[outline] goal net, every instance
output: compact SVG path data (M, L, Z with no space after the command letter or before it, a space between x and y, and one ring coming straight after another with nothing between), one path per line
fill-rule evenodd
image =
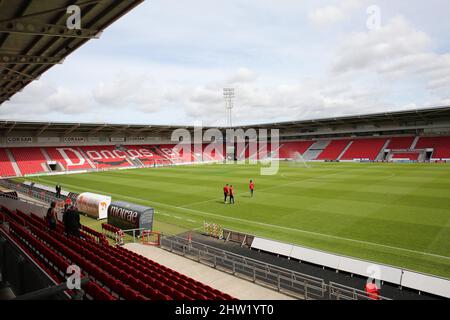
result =
M387 157L387 160L394 162L421 162L425 160L426 158L426 151L424 150L416 149L414 150L390 150L390 151Z

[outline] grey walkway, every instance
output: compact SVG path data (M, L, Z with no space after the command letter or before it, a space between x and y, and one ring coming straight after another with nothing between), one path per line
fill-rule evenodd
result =
M210 267L159 248L135 243L125 244L126 248L134 252L142 255L156 262L201 282L241 300L293 300L293 298L270 289L258 285L246 280L238 278Z

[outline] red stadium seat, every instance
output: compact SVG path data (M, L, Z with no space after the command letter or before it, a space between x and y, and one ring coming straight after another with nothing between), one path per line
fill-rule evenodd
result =
M46 159L41 151L41 149L36 147L26 147L22 148L9 148L14 157L16 162L19 167L22 174L32 174L41 173L46 171L45 169Z
M340 155L344 150L350 142L350 140L348 139L345 139L341 140L332 140L325 149L321 152L317 158L317 160L331 160L329 161L337 160Z
M343 160L364 159L371 160L375 160L381 151L387 140L386 138L374 138L370 139L355 139L350 146L345 152L340 159Z
M450 159L450 137L420 137L416 145L415 149L433 149L432 159Z
M7 155L6 151L4 148L0 148L0 177L11 177L16 175L16 173L12 165L10 160Z
M394 137L390 138L390 141L386 149L396 150L399 149L409 149L412 145L413 142L415 138L413 136L410 136L406 137Z
M280 143L279 154L279 158L285 159L288 158L292 158L294 157L297 152L301 155L302 155L310 148L313 143L314 145L314 141L296 141L292 142L284 142Z
M216 294L213 289L170 269L123 248L116 248L108 245L102 246L97 243L65 236L62 232L57 231L49 235L43 220L35 215L28 216L21 212L15 213L6 210L7 214L14 220L28 225L31 232L26 231L14 221L12 227L18 236L26 237L49 263L47 267L59 271L60 276L63 275L69 262L79 265L84 275L89 275L95 282L111 291L109 294L104 288L97 289L98 285L90 285L88 295L95 299L115 299L115 294L125 299L160 299L164 300L177 299L187 300L192 299L220 299L224 294Z

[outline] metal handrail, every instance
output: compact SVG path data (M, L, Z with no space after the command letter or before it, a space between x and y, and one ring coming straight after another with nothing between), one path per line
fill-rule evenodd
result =
M146 228L135 228L137 229L133 229L121 230L125 233L129 233L131 232L133 233L132 237L133 235L133 243L137 242L136 241L136 232L139 232L140 234L140 231L149 230Z
M2 180L1 179L0 184L1 185L5 187L16 191L31 197L38 199L47 203L50 203L55 201L59 201L62 199L55 197L57 196L50 196L46 193L43 195L38 191L29 186L26 186L22 184L16 183L11 182L7 180Z
M368 296L366 292L355 288L350 287L340 284L334 282L330 282L328 286L329 288L329 298L335 297L336 299L341 300L339 299L356 300L370 300L372 299ZM379 295L377 300L392 300L392 299Z
M40 206L42 207L46 207L41 203L37 201L23 198L17 197L19 198L16 198L10 195L6 194L0 194L0 197L2 197L14 200L19 200L19 201L34 205ZM15 191L17 191L16 189Z
M209 245L201 243L195 241L191 241L191 243L199 245L214 251L218 251L222 253L231 257L240 258L246 261L252 262L256 264L260 264L262 263L273 268L283 272L291 273L293 272L304 277L310 278L312 280L322 280L320 278L301 273L281 267L269 264L264 263L259 260L254 259L230 252L228 251L213 247ZM165 238L170 237L170 238L179 240L183 242L186 242L187 240L178 236L174 235L170 235L166 233L162 233L162 239Z
M254 282L262 283L273 288L275 286L278 291L283 291L288 294L306 299L317 298L323 298L327 289L323 279L318 278L300 273L295 271L272 265L253 259L212 247L201 243L195 242L186 243L185 239L174 236L163 235L161 241L161 247L166 250L178 252L187 257L191 256L194 260L213 267L228 270L235 276L242 275Z

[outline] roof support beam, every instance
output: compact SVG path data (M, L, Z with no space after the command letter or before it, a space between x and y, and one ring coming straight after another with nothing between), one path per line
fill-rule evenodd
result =
M0 124L0 128L4 128L11 122L9 121L1 121Z
M63 136L66 136L74 131L78 128L79 128L81 124L79 123L76 124L70 128L66 130L63 134Z
M392 114L390 113L384 113L385 116L390 120L395 120Z
M427 119L423 116L423 113L419 113L416 109L416 113L422 120L427 121L429 120Z
M146 131L152 129L152 126L147 126L139 129L129 130L133 133L140 133L144 131Z
M48 123L46 124L42 127L40 128L36 135L38 136L42 134L44 131L48 129L51 124L52 123Z
M88 132L88 134L89 136L95 134L99 132L108 126L106 125L108 124L103 124L103 125L96 128Z
M22 91L21 90L10 88L0 88L0 94L9 94L14 93Z
M114 134L122 132L126 130L131 126L129 125L125 126L124 126L120 128L118 128L115 130L114 130L112 134Z
M7 22L16 21L28 18L34 18L34 17L46 14L60 12L66 12L67 10L67 6L62 7L54 8L53 9L37 12L30 14L24 15L17 17L0 21L1 22ZM80 7L99 3L102 0L88 0L88 1L77 3L76 5Z
M8 70L9 71L17 74L22 76L22 77L26 78L30 80L36 80L40 78L38 77L34 77L29 75L25 73L20 72L16 70L6 67L0 65L0 69Z
M88 39L99 38L101 33L97 30L83 29L70 29L63 25L48 24L33 22L22 22L12 21L10 22L0 22L0 33L7 33L26 34L33 35L50 36L66 38L84 38Z
M13 122L9 128L6 134L9 134L15 127L16 126L16 122Z
M33 79L23 76L24 75L19 75L3 74L4 75L0 75L0 80L7 81L20 81L25 82Z
M11 64L16 65L20 64L33 65L48 65L61 64L64 59L57 57L52 57L36 56L26 55L4 54L0 54L0 64L4 64L9 65Z

